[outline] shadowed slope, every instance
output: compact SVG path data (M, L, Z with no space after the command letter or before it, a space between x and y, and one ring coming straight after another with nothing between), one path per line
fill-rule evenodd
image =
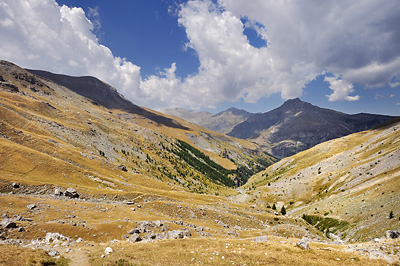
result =
M60 74L56 74L40 70L32 70L28 69L29 72L52 81L66 87L75 92L83 96L92 100L92 101L109 109L119 109L133 114L137 114L147 118L156 123L164 125L168 127L177 128L186 130L188 129L177 122L169 118L156 114L134 104L126 99L120 94L118 93L116 89L104 82L94 77L87 76L79 77L74 77Z

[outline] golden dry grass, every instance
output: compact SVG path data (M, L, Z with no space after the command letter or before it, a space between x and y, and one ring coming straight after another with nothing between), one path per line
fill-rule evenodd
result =
M283 238L276 238L272 237L268 242L253 242L249 240L225 239L204 239L198 238L179 240L167 240L156 243L140 243L132 244L120 242L111 246L114 252L104 258L100 258L106 246L97 246L90 250L90 262L94 265L116 265L115 261L124 260L132 265L327 265L361 265L366 266L371 265L387 265L387 262L382 260L373 260L354 254L344 252L322 244L311 244L311 250L305 251L295 246L294 241ZM285 240L285 244L280 242Z
M57 266L65 266L69 265L69 260L63 257L57 258L53 258L47 255L47 253L43 250L35 250L14 245L8 245L0 244L0 265L9 266L48 266L52 265Z

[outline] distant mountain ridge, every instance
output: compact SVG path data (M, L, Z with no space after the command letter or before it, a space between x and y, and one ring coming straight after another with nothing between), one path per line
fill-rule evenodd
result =
M233 127L249 118L252 114L242 109L238 109L233 107L221 112L215 114L204 111L203 112L189 111L182 108L168 109L163 111L164 113L178 117L195 124L200 125L216 132L226 134L230 132L233 128Z
M370 129L394 118L393 116L370 114L363 113L351 115L336 111L315 106L296 98L287 101L281 106L269 112L253 115L243 122L235 126L228 135L244 139L250 140L257 143L273 155L282 158L292 155L326 141L353 133Z
M201 112L189 111L182 109L172 109L176 111L166 111L166 113L177 116L191 122L205 127L214 131L238 138L249 140L258 144L267 152L279 158L287 157L312 147L322 142L336 138L345 136L349 134L370 129L394 118L393 116L371 114L361 113L352 115L316 106L300 100L298 97L287 101L277 108L268 112L252 114L243 110L232 108L214 115L207 112Z

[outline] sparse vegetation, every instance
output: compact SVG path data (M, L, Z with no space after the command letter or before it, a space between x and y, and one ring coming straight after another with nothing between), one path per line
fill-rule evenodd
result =
M303 214L302 218L307 222L322 232L326 232L327 231L333 233L349 225L349 223L345 221L339 221L333 218L327 217L321 217L313 215L309 215Z

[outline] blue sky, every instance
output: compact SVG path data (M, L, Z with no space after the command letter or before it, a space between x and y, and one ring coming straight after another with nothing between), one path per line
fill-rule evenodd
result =
M121 1L93 0L0 0L0 32L2 39L0 46L0 58L11 61L23 67L42 69L72 75L90 75L95 76L113 85L127 98L137 104L158 110L177 107L218 112L233 106L253 112L265 112L277 107L288 99L298 97L315 105L350 113L368 112L395 115L400 115L400 8L396 0L389 0L383 5L377 1L364 0L323 2L310 0L300 3L259 0L214 0L143 0Z

